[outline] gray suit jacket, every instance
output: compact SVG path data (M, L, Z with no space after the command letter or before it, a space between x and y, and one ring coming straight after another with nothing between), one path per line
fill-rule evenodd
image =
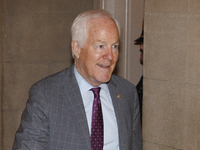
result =
M69 68L48 77L38 82L31 87L29 95L29 99L27 102L26 107L22 115L21 124L16 134L13 150L91 150L90 137L86 116L79 87L74 74L73 66L69 67ZM119 142L120 150L142 150L142 136L140 123L139 106L136 87L128 81L118 76L112 75L110 82L108 84L115 111L118 125L119 135Z

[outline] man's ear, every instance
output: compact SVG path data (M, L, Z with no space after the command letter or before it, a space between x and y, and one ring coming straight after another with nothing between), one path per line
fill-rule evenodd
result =
M75 57L78 59L80 56L81 47L79 46L77 41L72 41L71 45L72 49L73 52Z

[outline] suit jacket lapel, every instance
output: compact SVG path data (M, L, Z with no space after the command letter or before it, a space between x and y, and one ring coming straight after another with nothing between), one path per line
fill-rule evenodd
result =
M68 74L66 78L67 83L63 83L63 88L64 98L65 104L67 108L70 108L70 112L72 119L74 122L74 124L79 132L82 139L83 150L84 149L91 150L91 146L90 139L89 131L88 127L87 120L83 103L82 97L80 92L79 87L74 74L73 65L70 69Z
M108 85L110 92L113 103L114 108L117 121L118 126L119 138L119 146L121 150L125 150L126 148L126 143L125 145L126 141L126 138L125 138L127 134L126 133L126 127L124 113L123 109L120 107L122 106L121 103L123 100L123 96L122 94L117 87L117 83L115 82L111 79L111 80L108 84Z

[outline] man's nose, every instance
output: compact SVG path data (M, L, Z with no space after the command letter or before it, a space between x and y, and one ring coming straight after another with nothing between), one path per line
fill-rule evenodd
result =
M113 61L113 56L114 58L112 48L108 48L106 51L105 58L111 61L112 59Z

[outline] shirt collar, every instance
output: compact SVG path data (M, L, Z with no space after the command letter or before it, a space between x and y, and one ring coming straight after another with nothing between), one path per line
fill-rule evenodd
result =
M78 83L80 90L81 94L83 94L88 91L92 88L95 88L87 82L78 72L74 64L74 73ZM103 90L107 92L109 92L107 84L102 84L98 87L101 87L101 90Z

